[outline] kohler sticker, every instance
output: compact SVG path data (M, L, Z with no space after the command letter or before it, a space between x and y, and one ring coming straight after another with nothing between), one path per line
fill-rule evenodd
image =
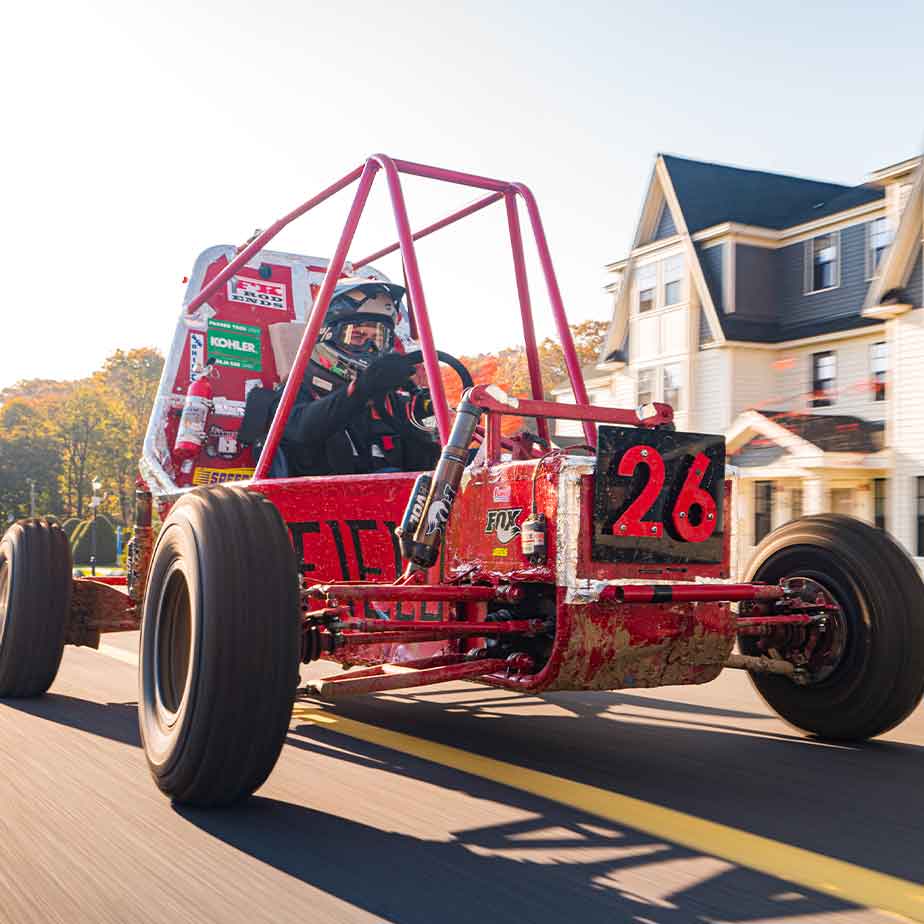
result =
M488 509L485 531L486 534L496 534L497 539L500 543L505 545L520 534L521 530L517 522L523 511L522 506L517 508L495 509Z
M234 275L228 282L227 296L230 301L247 304L255 307L268 308L284 311L288 310L288 299L287 286L283 283Z
M208 323L208 358L218 365L255 371L261 371L261 328L254 326L220 320L212 317Z

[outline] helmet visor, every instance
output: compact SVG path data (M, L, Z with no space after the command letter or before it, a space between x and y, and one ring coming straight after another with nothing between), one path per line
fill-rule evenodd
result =
M388 352L394 347L395 333L391 321L377 316L366 316L341 320L331 325L330 341L345 353L357 354L380 353Z

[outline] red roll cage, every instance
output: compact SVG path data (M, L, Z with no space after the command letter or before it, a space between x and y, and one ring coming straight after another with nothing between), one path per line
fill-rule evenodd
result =
M450 428L450 412L441 378L414 242L500 201L504 200L521 316L530 383L533 402L544 403L542 380L525 260L517 199L523 199L532 229L576 405L588 405L586 390L536 201L530 189L522 183L503 181L374 154L363 164L280 219L251 240L189 303L186 310L192 313L291 222L357 181L358 185L342 233L315 300L301 343L254 475L254 480L266 477L328 307L335 286L345 266L349 249L378 171L385 173L399 240L351 263L354 271L381 257L400 250L407 284L411 333L420 341L426 373L431 390L441 443L447 442ZM401 180L402 173L487 191L486 196L415 232L411 230ZM582 421L586 442L596 446L596 433L591 414L598 420L610 416L601 408L574 409L568 416ZM536 407L539 436L549 439L548 418L557 412ZM529 409L524 405L520 412L529 415ZM618 421L638 423L633 412L632 420Z

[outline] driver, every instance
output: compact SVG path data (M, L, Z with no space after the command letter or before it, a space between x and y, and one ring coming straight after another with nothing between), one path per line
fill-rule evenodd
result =
M341 279L334 292L281 442L288 475L358 474L391 471L417 471L433 469L440 452L432 431L417 421L430 411L428 394L421 390L412 395L395 391L410 381L416 366L397 350L396 326L404 290L401 286L355 278Z

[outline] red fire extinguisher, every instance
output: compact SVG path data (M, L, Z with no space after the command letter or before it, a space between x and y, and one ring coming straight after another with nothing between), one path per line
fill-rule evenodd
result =
M180 464L198 454L206 437L206 427L209 414L212 408L213 390L209 380L213 368L210 363L196 380L192 381L188 388L183 407L173 453L176 462Z

